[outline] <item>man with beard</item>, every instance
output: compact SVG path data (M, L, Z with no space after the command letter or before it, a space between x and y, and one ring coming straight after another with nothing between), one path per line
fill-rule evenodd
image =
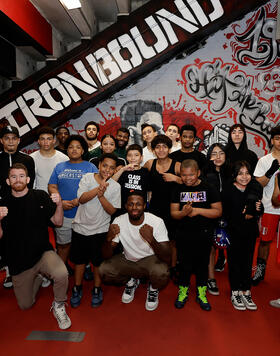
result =
M116 135L116 140L117 146L115 152L117 156L122 158L125 159L126 159L126 147L128 143L130 135L129 130L126 128L119 128Z
M99 124L93 121L91 121L86 124L84 129L85 131L86 140L88 144L88 151L91 151L96 148L100 146L100 141L97 140L97 138L99 134Z
M52 304L53 313L61 329L66 329L71 326L71 322L65 310L65 302L67 299L68 277L67 270L63 262L60 258L53 250L52 246L49 241L48 230L48 222L61 227L63 220L63 211L61 197L57 192L50 196L45 192L41 190L34 190L26 187L30 180L25 166L20 163L16 163L9 169L7 183L11 188L11 193L2 199L0 210L0 238L5 238L5 245L7 260L11 275L15 294L19 307L24 310L29 308L35 303L37 292L42 282L42 278L41 274L47 274L54 282L53 288L54 294L54 301Z
M27 169L29 178L30 176L28 187L32 189L33 185L35 176L35 169L34 160L29 156L19 151L18 148L20 142L20 138L18 129L13 126L8 125L1 130L0 141L3 146L3 150L0 154L0 198L4 198L10 192L10 188L6 181L8 177L8 171L11 166L15 163L21 163L25 165ZM12 280L7 267L6 270L6 277L2 285L6 288L12 288ZM5 257L2 251L4 247L2 242L0 242L0 255L2 256L1 265L5 265Z
M67 149L65 149L65 146L64 146L67 139L70 135L69 129L67 127L61 126L56 129L56 138L58 142L58 145L54 148L57 150L67 155Z
M149 282L145 307L147 311L152 311L156 309L159 302L158 298L159 290L165 287L169 280L169 271L168 266L171 260L171 252L166 228L162 219L150 213L144 212L145 208L145 199L141 192L133 192L129 193L126 204L127 213L116 218L111 225L105 242L103 246L103 251L104 257L108 259L102 263L99 270L101 277L105 283L119 284L127 283L122 296L122 303L128 303L132 302L136 288L138 287L140 278L148 279ZM124 252L116 255L112 257L114 248L120 243L122 244Z

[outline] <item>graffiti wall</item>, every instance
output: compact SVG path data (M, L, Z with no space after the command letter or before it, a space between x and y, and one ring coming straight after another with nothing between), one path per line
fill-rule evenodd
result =
M150 122L154 124L159 132L163 132L170 123L175 123L181 126L186 123L190 123L196 126L198 131L197 146L200 150L206 150L209 145L218 141L223 143L227 141L229 127L235 123L242 123L247 129L249 147L261 156L267 153L269 149L270 129L279 123L280 113L280 72L279 68L280 56L280 48L275 39L277 0L272 0L267 4L246 16L240 21L233 23L226 28L217 32L204 43L197 44L197 49L192 53L183 53L125 89L118 92L97 106L88 109L78 118L65 123L73 133L82 134L86 122L92 120L100 123L101 127L100 138L105 132L115 134L120 126L128 127L131 134L131 142L141 142L141 123ZM32 150L34 146L27 146L26 151Z

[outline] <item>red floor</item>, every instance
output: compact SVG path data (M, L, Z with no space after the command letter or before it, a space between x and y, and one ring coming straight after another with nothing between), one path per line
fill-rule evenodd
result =
M5 290L2 286L3 272L0 273L1 286L0 291L0 355L11 356L19 355L38 356L51 355L76 356L100 355L104 356L111 355L133 356L140 355L179 355L252 356L280 356L280 309L271 308L268 300L280 297L280 266L276 264L275 244L273 243L266 280L252 290L253 297L258 306L258 311L254 312L247 311L243 312L234 310L231 304L229 296L229 289L226 271L217 274L217 279L220 289L220 296L208 296L212 306L212 312L205 312L201 310L195 301L195 288L192 289L189 300L183 310L176 310L173 305L177 290L171 282L166 289L160 293L160 306L155 312L147 312L144 307L146 295L145 286L140 286L137 291L133 303L126 305L121 303L120 299L123 288L108 286L104 287L104 303L99 309L90 308L90 282L84 282L84 297L81 306L77 309L67 308L72 321L72 326L68 331L78 331L86 333L84 340L80 343L56 341L29 341L25 340L32 330L49 331L58 331L56 321L49 311L52 300L52 288L41 289L36 305L30 311L20 311L17 306L14 295L12 290ZM74 282L70 278L70 286Z

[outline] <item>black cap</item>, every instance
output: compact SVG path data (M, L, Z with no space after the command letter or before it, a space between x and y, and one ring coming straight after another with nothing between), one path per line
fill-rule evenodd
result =
M1 131L0 134L0 138L1 138L6 134L11 134L11 133L16 135L19 139L20 135L19 137L19 132L17 128L13 126L7 125L9 126L5 126Z

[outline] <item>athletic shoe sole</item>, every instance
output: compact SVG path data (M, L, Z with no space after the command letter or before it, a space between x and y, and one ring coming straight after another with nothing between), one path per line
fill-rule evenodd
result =
M220 292L218 291L212 291L212 290L208 288L207 291L212 295L216 296L220 295Z
M272 300L268 303L273 307L278 308L280 308L280 302L277 300Z

